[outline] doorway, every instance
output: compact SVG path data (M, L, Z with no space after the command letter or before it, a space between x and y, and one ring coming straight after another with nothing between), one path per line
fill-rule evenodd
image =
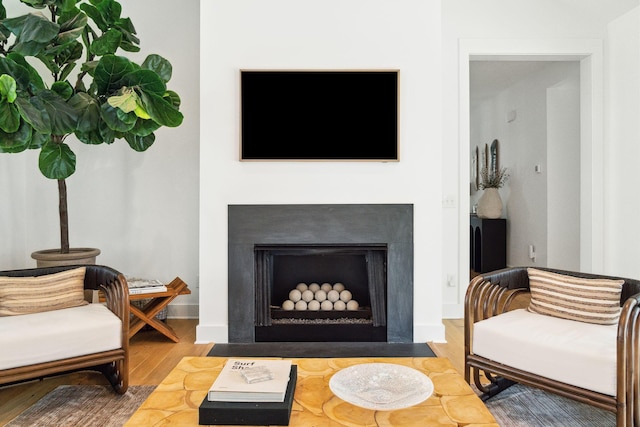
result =
M469 213L471 209L469 194L471 132L469 70L469 61L578 61L580 69L580 206L580 270L588 272L601 270L603 263L603 189L602 185L603 169L603 160L601 154L603 147L603 60L602 47L598 43L587 40L571 40L543 41L510 39L490 40L460 40L459 61L459 142L460 198L458 223L459 235L459 277L469 276ZM460 300L464 298L467 286L460 286Z

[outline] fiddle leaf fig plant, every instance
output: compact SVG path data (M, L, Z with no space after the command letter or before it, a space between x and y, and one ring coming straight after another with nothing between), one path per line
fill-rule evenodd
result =
M156 130L163 126L178 127L184 118L179 110L180 96L166 87L172 75L172 64L157 54L148 55L142 63L138 64L123 56L123 52L139 52L139 42L132 20L121 16L121 4L114 0L11 0L32 8L34 12L15 17L7 17L6 0L0 0L0 153L18 153L27 150L39 150L39 169L45 177L58 181L60 207L61 253L69 253L66 179L76 171L76 157L67 139L71 134L82 143L91 145L110 144L123 139L134 151L143 152L154 143Z

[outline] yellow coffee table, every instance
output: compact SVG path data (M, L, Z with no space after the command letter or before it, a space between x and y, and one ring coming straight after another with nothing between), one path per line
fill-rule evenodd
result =
M325 427L375 427L380 426L427 427L432 426L499 427L496 421L484 404L446 358L314 358L290 359L297 367L298 376L289 426L296 427L320 426ZM434 392L432 396L420 404L404 409L389 411L379 411L361 408L336 397L329 388L329 378L341 369L357 364L374 363L393 363L414 368L428 375L434 384ZM199 413L198 409L208 390L227 360L225 357L184 357L133 415L125 425L129 427L148 426L198 426Z

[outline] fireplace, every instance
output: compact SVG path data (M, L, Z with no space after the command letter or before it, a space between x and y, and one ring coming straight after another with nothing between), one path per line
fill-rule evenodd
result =
M272 341L297 342L322 341L354 341L354 337L364 341L373 342L386 341L386 280L387 246L383 244L335 245L256 245L254 254L256 277L256 317L255 338L257 342Z
M413 206L403 204L351 204L347 205L229 205L228 210L229 218L228 285L229 343L250 343L266 341L362 341L413 342ZM300 284L307 286L315 283L319 286L342 284L359 307L351 310L343 308L332 310L284 310L283 305L291 291Z

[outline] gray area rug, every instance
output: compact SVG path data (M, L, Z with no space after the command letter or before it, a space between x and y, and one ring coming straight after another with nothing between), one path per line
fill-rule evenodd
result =
M615 427L616 423L615 414L589 405L519 384L515 384L502 392L486 401L485 404L496 419L501 427L610 427Z
M62 385L50 392L29 408L6 425L8 427L58 426L73 427L99 426L104 427L122 427L131 416L153 391L156 386L130 386L124 395L120 395L114 392L111 386L89 385Z
M57 387L9 423L7 427L57 426L74 427L96 426L107 427L122 427L153 390L156 386L131 386L124 395L115 394L110 386L88 385L66 385ZM613 413L530 387L516 384L485 402L501 427L613 427L617 424Z

